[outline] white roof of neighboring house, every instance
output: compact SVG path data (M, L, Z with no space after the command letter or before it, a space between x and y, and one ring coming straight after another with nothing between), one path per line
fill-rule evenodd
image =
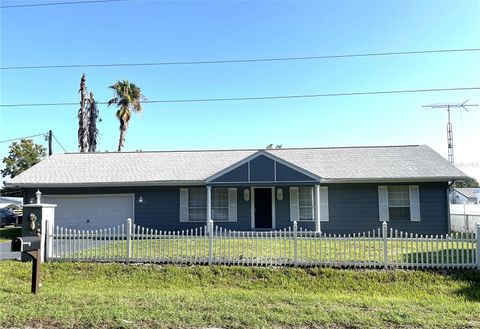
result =
M23 203L23 198L21 197L12 197L0 196L0 203L13 203L19 206L21 206Z
M231 166L256 153L263 154L267 153L321 177L321 181L334 182L413 181L444 181L464 179L468 177L444 158L427 146L423 145L404 146L335 147L331 148L301 148L257 150L162 151L158 152L83 153L69 153L52 155L11 180L6 186L31 187L52 186L94 186L117 185L169 185L205 182L211 176Z
M480 198L480 188L455 188L455 191L470 199L470 198L475 199L477 198L477 194Z
M0 202L0 209L8 208L15 209L20 209L20 206L16 205L18 204L12 203L6 203L2 202L1 204Z

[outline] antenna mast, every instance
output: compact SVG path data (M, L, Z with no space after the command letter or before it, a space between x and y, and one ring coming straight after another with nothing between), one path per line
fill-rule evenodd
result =
M466 101L460 104L434 104L422 106L423 107L428 107L436 109L447 109L448 116L447 131L448 154L448 160L453 164L454 164L454 160L453 139L453 127L451 123L450 110L452 108L460 108L468 112L468 111L467 107L478 106L478 104L467 104L468 100L466 100Z

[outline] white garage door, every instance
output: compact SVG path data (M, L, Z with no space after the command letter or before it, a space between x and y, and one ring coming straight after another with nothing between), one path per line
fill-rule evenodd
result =
M122 224L126 224L128 217L133 219L134 211L134 198L133 194L119 194L115 195L71 195L67 196L53 195L42 195L42 203L57 204L55 211L55 225L67 228L78 229L97 229L113 227Z

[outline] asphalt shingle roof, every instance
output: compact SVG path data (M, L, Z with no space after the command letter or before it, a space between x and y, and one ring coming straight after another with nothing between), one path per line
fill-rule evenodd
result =
M477 197L477 193L480 193L480 188L455 188L455 190L463 195L468 198L476 199Z
M229 167L258 152L258 150L219 150L215 151L174 151L152 152L94 153L76 153L54 154L13 179L8 185L14 186L99 185L162 184L184 182L203 182L211 176ZM270 154L304 169L326 180L335 181L349 180L353 181L417 179L447 180L467 178L465 174L451 164L428 146L414 146L311 148L302 148L271 150L263 150Z

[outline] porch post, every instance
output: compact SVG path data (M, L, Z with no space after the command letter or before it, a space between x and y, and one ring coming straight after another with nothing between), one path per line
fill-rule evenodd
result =
M315 220L316 232L321 232L320 215L320 185L318 184L316 185L315 186L315 199L316 203L315 212Z
M211 213L211 186L207 186L207 221L207 227L211 227L209 226L209 222L212 218Z

